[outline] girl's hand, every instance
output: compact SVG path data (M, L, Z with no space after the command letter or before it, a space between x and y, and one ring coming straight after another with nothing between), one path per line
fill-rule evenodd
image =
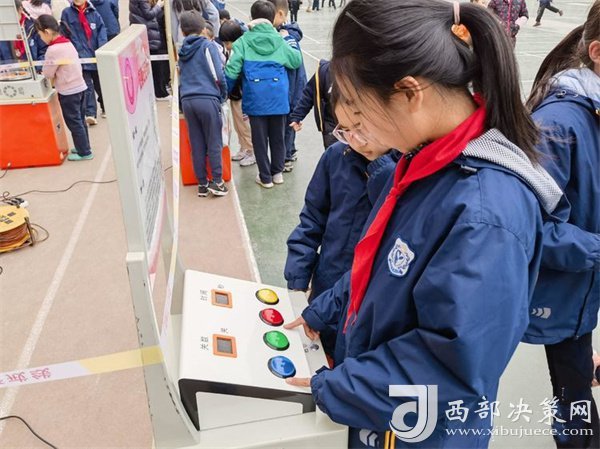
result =
M310 387L311 379L312 378L297 378L293 377L295 378L289 378L285 379L286 383L293 386L302 387Z
M299 132L302 128L302 122L292 122L289 126L293 128L295 132Z
M301 316L288 324L284 325L284 329L292 330L301 325L303 326L306 336L311 340L316 340L320 335L318 331L316 331L309 327L305 320ZM308 386L307 384L302 386Z

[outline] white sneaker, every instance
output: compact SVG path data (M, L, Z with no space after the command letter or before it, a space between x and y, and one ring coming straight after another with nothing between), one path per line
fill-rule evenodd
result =
M248 153L247 154L247 150L243 149L240 149L237 153L232 156L231 159L233 161L240 161L246 157Z
M273 175L272 179L274 184L283 184L284 182L283 175L282 173L278 173L274 175Z
M91 116L87 116L86 118L85 116L85 120L88 126L93 126L98 124L98 122L96 118Z
M253 154L249 154L240 161L240 166L245 167L253 165L256 163L256 159L254 155Z
M172 96L170 95L168 95L164 97L157 97L156 100L158 102L170 102L172 100Z
M258 184L264 188L268 189L273 188L274 184L272 182L268 183L263 183L261 179L259 174L258 174L255 181Z

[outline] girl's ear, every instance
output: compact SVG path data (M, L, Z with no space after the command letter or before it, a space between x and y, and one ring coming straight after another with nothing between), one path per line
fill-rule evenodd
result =
M394 98L398 99L408 107L410 112L417 112L422 106L424 95L423 93L424 89L423 83L411 76L406 76L394 84L395 93L393 95Z
M600 76L600 41L598 40L594 40L589 46L588 51L589 57L594 64L595 68L595 71L598 76Z

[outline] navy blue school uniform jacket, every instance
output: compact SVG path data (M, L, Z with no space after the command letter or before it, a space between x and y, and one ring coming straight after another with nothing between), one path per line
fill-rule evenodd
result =
M549 156L542 162L566 194L555 214L561 221L548 221L544 226L544 247L541 271L531 307L530 325L523 341L534 343L552 344L589 333L596 327L600 298L600 78L589 69L577 69L564 72L556 77L555 88L533 113L533 118L541 125L543 132L539 150Z
M79 20L79 13L75 5L73 4L63 10L61 17L61 33L70 40L75 47L80 58L91 58L95 57L95 51L107 42L107 33L105 25L101 16L92 4L88 1L86 5L85 15L89 23L92 33L91 39L89 41ZM82 64L82 70L97 71L96 64Z
M355 247L360 238L363 227L373 206L396 165L391 155L385 155L371 162L341 142L330 146L321 157L306 191L305 204L300 214L300 223L291 234L287 241L288 255L284 273L290 290L307 290L312 278L312 296L316 297L329 288L351 267Z
M113 37L119 34L121 30L119 20L119 9L118 0L91 0L94 6L103 19L106 29L107 37Z
M227 100L227 83L225 78L223 66L216 46L204 36L194 35L190 35L185 38L179 52L180 64L180 96L182 100L197 97L213 97L221 103Z
M475 412L482 402L496 400L499 379L528 326L528 311L541 260L543 233L542 209L549 213L556 207L562 193L550 176L540 167L534 167L523 153L497 130L490 130L469 143L461 155L445 169L411 185L398 201L375 257L370 281L355 321L350 322L343 337L343 360L332 369L322 368L310 381L315 404L334 421L350 426L349 447L382 447L395 410L404 403L410 407L409 398L390 397L390 385L437 385L437 393L432 400L437 406L437 414L430 408L436 426L424 441L407 443L397 440L395 448L486 448L490 435L481 436L453 434L447 429L492 429L490 416L483 420ZM302 314L309 326L321 331L346 319L350 277L348 272L329 290L314 300ZM446 412L454 400L470 410L464 422L449 418ZM384 201L385 195L381 195L366 224L366 230ZM391 177L384 191L388 192L394 183Z

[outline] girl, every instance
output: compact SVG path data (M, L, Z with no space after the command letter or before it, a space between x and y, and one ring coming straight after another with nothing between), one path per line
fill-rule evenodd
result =
M596 407L591 392L593 372L591 333L596 326L600 299L600 173L600 120L600 0L593 4L585 24L575 29L546 57L537 75L528 105L533 111L533 117L544 129L538 149L549 156L543 162L564 192L567 201L555 214L561 222L548 222L544 227L544 257L532 304L533 313L524 341L545 345L554 396L558 398L557 413L553 425L558 431L555 440L558 447L600 447L600 429ZM571 416L571 402L589 401L591 416ZM593 435L573 434L572 429L592 429Z
M93 159L85 117L85 98L87 86L82 73L82 67L78 60L79 59L77 51L71 42L59 33L59 24L52 15L42 15L35 21L35 26L41 38L48 46L42 72L45 77L53 82L58 95L65 123L71 132L76 151L69 154L68 159L74 161L88 160ZM52 61L69 60L69 64L58 65Z
M307 291L310 283L310 301L332 287L351 267L354 249L360 238L361 231L373 206L377 200L395 167L398 153L347 134L347 141L335 129L334 133L341 140L328 147L320 159L306 191L305 204L300 214L300 223L292 232L287 242L288 252L284 273L289 289ZM334 357L335 328L321 333L321 340L327 354ZM348 113L339 102L334 110L341 124L348 123Z
M343 10L334 26L331 70L353 120L340 133L401 151L403 155L394 174L367 221L363 237L356 247L351 270L335 286L314 300L299 318L286 327L303 325L308 336L339 322L343 331L343 359L333 370L322 369L311 379L287 379L291 385L310 386L316 404L336 422L350 426L350 447L367 447L371 432L379 432L378 446L487 448L492 426L490 413L485 420L475 411L495 401L500 377L527 328L529 305L539 270L542 244L542 213L553 211L562 193L550 176L539 166L535 147L538 131L521 101L517 66L510 41L497 20L477 4L427 0L352 0ZM473 49L452 33L452 25L464 24L471 34ZM419 396L419 416L415 424L416 403L404 396ZM462 435L457 429L476 429Z

